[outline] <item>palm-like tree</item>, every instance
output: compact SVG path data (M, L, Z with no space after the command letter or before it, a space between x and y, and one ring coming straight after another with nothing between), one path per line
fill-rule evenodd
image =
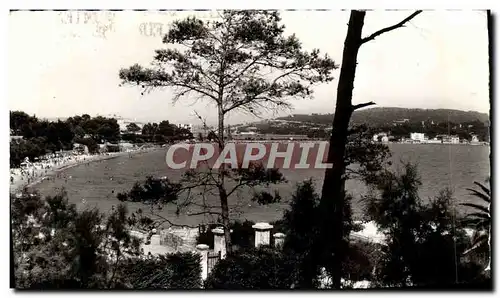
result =
M486 186L478 182L473 183L480 188L480 190L469 188L466 189L472 192L470 194L476 197L487 203L487 206L473 203L464 203L459 205L461 205L474 208L476 212L471 213L466 216L464 220L465 225L474 229L474 233L472 239L472 247L464 252L465 255L487 244L490 245L491 219L490 209L491 199L491 192ZM491 259L490 260L486 270L489 270Z

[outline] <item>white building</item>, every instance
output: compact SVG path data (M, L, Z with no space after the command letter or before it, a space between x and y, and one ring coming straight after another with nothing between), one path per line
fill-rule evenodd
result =
M118 124L120 128L120 132L125 133L129 132L128 131L127 126L132 123L134 123L139 127L141 128L141 131L139 131L135 134L141 134L144 123L136 121L136 119L132 119L124 118L114 115L115 120L116 119Z
M432 144L441 144L442 142L443 141L437 138L435 138L427 140L427 143Z
M191 124L178 124L178 126L177 124L178 128L182 128L187 130L191 132L192 134L193 130L193 125Z
M443 137L443 143L446 144L459 144L460 142L460 140L458 136L447 136Z
M242 135L256 135L256 132L252 131L248 132L240 132L237 134Z
M389 137L388 133L384 132L376 134L373 136L373 140L374 142L378 142L380 141L385 143L389 141Z
M424 133L410 133L410 139L413 141L422 142L424 142L428 139L426 138Z

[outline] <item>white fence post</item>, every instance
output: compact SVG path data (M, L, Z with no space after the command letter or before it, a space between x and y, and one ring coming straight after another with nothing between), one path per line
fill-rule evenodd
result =
M221 259L225 259L226 255L226 243L224 234L224 230L219 227L211 230L214 235L214 252L218 253L220 251Z
M161 240L161 237L157 229L153 229L151 232L152 236L151 237L150 243L151 241L151 245L160 245Z
M270 232L273 227L273 226L267 223L265 223L261 222L254 225L252 227L255 231L255 247L257 247L261 245L269 245L270 243Z
M285 234L281 233L275 233L274 235L273 233L274 239L274 246L277 248L282 248L283 244L284 244Z
M202 280L205 280L207 278L208 274L208 252L209 246L205 244L200 244L196 246L196 247L198 251L201 256L201 261L200 259L201 265L201 274Z

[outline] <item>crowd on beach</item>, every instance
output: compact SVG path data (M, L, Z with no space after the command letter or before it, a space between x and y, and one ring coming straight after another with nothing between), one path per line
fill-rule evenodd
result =
M82 153L78 153L74 151L69 151L50 154L44 156L34 161L30 161L27 157L20 168L10 168L10 185L11 191L17 191L24 187L32 185L47 179L63 179L66 181L72 177L65 174L63 170L67 168L82 164L88 164L89 162L103 160L120 155L128 154L130 159L132 158L132 154L144 151L148 151L155 148L146 148L143 147L139 148L129 149L119 152L109 152L94 154Z

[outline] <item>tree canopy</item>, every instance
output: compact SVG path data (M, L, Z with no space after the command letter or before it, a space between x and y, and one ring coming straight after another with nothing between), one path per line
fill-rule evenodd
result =
M224 114L236 109L242 109L255 114L262 107L290 106L286 99L291 97L300 98L311 97L313 84L332 81L331 71L338 66L327 56L321 57L318 50L314 50L310 53L303 51L300 42L294 35L287 37L283 36L284 26L279 24L281 20L277 11L226 11L221 12L219 19L207 22L191 17L176 21L163 39L163 44L174 47L156 50L153 63L155 67L145 68L137 64L125 69L120 70L119 76L126 83L139 84L145 92L157 88L168 87L174 90L174 101L184 96L193 96L209 99L215 103Z

